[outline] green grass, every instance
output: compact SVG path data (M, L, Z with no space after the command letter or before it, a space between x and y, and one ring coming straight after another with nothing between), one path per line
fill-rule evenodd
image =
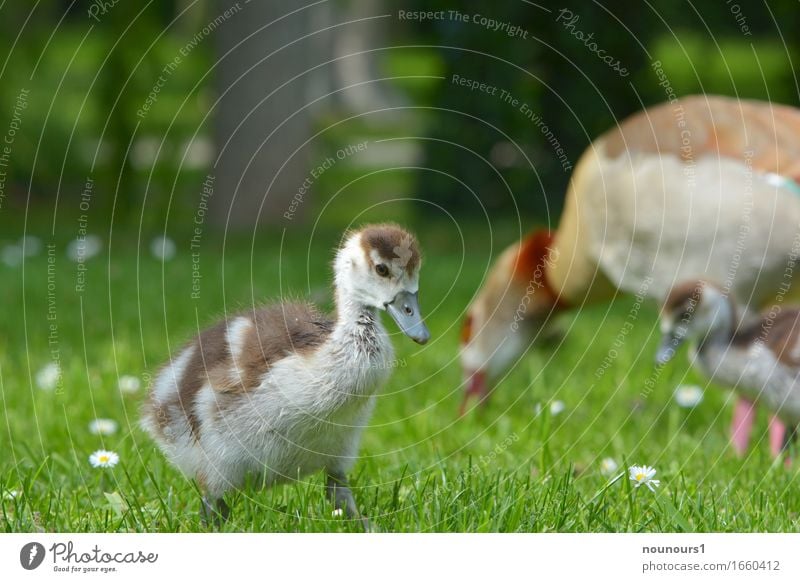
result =
M698 381L680 357L657 377L653 376L656 312L645 305L604 374L594 377L635 305L627 298L564 316L556 325L567 334L526 355L499 386L486 410L457 419L460 375L456 354L460 316L481 280L489 256L486 243L477 236L467 241L467 258L445 229L417 228L425 250L420 296L435 340L423 349L398 335L394 341L402 367L395 369L362 442L362 457L350 475L358 502L378 530L394 532L798 531L797 471L771 462L763 439L746 460L736 459L726 445L731 402L727 392L710 386L701 405L693 410L678 409L671 396L676 384ZM195 330L226 311L283 294L310 295L327 305L330 251L340 233L321 232L309 244L304 235L260 236L256 241L231 239L203 239L201 298L190 299L192 265L187 238L177 240L181 252L164 268L144 249L138 258L136 240L116 237L102 255L90 260L85 293L75 293L76 266L64 256L64 238L57 239L55 304L63 382L61 391L47 392L35 387L35 373L49 360L47 253L28 259L24 268L0 266L0 389L3 425L0 429L0 528L6 531L203 531L197 515L200 499L196 486L171 467L137 426L137 410L144 393L122 395L117 388L117 376L130 373L146 378ZM223 531L359 531L355 524L331 517L320 474L294 484L264 491L252 486L229 497L233 515ZM655 465L662 486L655 492L631 487L626 475L611 483L598 470L603 457L616 458L621 472L631 463ZM118 452L122 461L112 470L92 469L87 456L102 446ZM116 419L121 429L111 437L92 436L86 426L95 416ZM565 412L551 417L547 403L555 399L565 402ZM764 435L766 420L760 417L756 435ZM655 382L651 394L644 390L649 377ZM15 499L6 499L8 491L22 492Z

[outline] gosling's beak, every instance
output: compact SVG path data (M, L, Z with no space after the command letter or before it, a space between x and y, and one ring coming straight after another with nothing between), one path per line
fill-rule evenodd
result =
M667 333L663 337L656 354L656 364L663 365L670 361L674 356L677 350L684 341L685 338L678 337L671 333Z
M405 291L401 291L395 297L392 302L385 304L385 308L397 324L402 332L419 344L425 344L430 338L430 333L422 319L418 302L418 294Z

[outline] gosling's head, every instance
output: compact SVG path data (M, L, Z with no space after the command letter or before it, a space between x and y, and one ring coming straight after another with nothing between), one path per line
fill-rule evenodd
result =
M423 321L418 302L419 274L421 259L417 241L413 235L398 226L391 224L369 225L349 234L337 253L334 264L336 288L341 299L357 304L387 311L398 325L402 332L418 343L425 344L430 338L430 333Z
M701 342L711 334L719 332L733 333L734 323L734 311L732 301L721 289L706 281L699 280L682 283L674 287L668 295L661 313L661 326L662 340L657 353L656 362L662 365L672 359L680 345L687 340Z

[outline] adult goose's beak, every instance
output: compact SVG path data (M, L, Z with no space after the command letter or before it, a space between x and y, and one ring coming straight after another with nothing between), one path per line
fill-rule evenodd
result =
M419 344L425 344L430 338L430 333L422 319L418 302L418 294L405 291L400 291L390 303L385 304L386 309L403 333Z

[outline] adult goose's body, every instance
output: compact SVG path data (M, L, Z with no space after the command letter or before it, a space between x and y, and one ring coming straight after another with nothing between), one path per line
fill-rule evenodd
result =
M499 375L517 357L541 329L542 322L555 311L610 299L617 292L635 293L661 300L677 281L699 278L717 281L742 300L747 308L760 306L797 293L791 287L793 265L800 248L800 110L786 106L714 96L693 96L652 107L628 118L593 142L583 155L571 180L558 230L536 232L509 248L493 267L486 284L470 306L463 334L462 364L469 383L468 394L487 396L486 380ZM524 314L518 311L524 296ZM523 338L506 338L519 332Z
M800 423L800 309L772 307L758 319L747 322L739 321L735 303L720 287L705 281L691 281L676 286L668 295L662 313L662 343L657 355L657 362L662 365L669 361L683 342L690 342L690 360L706 377L735 391L741 397L735 410L731 431L732 444L737 453L744 454L748 447L756 405L762 405L772 413L769 426L771 450L775 456L782 451Z
M266 486L325 470L329 477L329 490L336 506L354 517L358 513L346 483L346 474L356 458L360 434L372 411L375 396L392 367L393 349L376 311L386 308L406 335L423 344L430 337L421 319L417 302L419 259L416 240L408 233L393 225L377 225L352 233L338 252L335 264L337 313L334 320L322 316L313 306L300 303L283 303L234 316L205 331L181 351L157 376L142 422L170 460L188 476L196 479L205 495L207 511L227 512L221 498L226 491L241 486L248 474L255 474Z

